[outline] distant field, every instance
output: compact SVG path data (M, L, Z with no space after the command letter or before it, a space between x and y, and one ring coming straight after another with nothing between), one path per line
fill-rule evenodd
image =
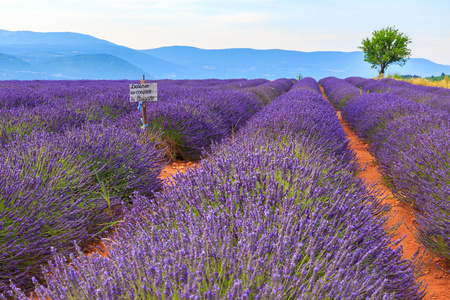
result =
M394 76L389 76L389 78L398 79L396 80L401 80L417 85L429 86L434 87L450 88L450 80L448 76L449 75L443 75L435 77L428 77L424 78L420 77L404 77L396 75L392 75Z

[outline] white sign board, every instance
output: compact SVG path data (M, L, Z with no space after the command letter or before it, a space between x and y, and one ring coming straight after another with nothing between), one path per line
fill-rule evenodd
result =
M142 102L153 101L157 101L157 83L147 83L143 84L130 84L130 101L133 102Z

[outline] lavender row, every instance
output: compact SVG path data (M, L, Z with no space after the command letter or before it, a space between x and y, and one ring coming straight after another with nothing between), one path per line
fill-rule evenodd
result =
M336 109L341 110L344 105L352 98L357 96L361 94L360 89L345 81L341 79L334 77L327 77L319 80L319 83L322 87L328 99L331 103Z
M165 191L152 200L136 193L132 207L110 243L109 258L98 255L71 257L72 266L68 265L63 255L56 255L44 272L48 286L36 285L38 299L175 299L323 299L422 299L421 284L414 279L414 262L401 259L401 247L394 251L391 247L395 242L383 229L386 207L381 205L374 191L369 190L355 177L352 163L342 159L344 152L352 152L348 147L330 155L330 150L335 149L339 138L342 148L349 144L344 136L333 137L339 130L330 126L339 120L332 109L316 110L316 118L303 118L309 106L325 108L326 101L319 93L302 89L299 83L297 88L279 97L257 114L232 138L219 145L213 145L213 154L201 161L201 167L176 176L172 185L165 186ZM25 299L25 295L14 287L11 295L16 299ZM331 138L329 147L324 150L322 139ZM286 103L291 108L292 114L286 117ZM327 126L320 125L330 119L336 119ZM262 120L281 120L274 123Z
M292 88L294 90L308 90L316 92L320 94L321 94L321 90L319 85L317 81L314 79L310 77L306 77L301 80L296 82Z
M97 81L53 82L13 82L0 82L0 139L3 144L10 133L18 133L20 137L30 134L33 129L42 131L60 133L72 127L79 127L87 122L93 124L115 119L119 115L126 114L134 110L134 106L129 103L126 82L118 81Z
M417 239L429 249L446 260L450 260L450 163L450 114L445 110L420 102L416 102L394 94L392 90L388 93L364 93L360 96L351 99L342 109L342 114L344 118L355 130L358 135L371 145L370 149L379 164L379 168L387 182L391 185L392 191L401 201L413 205L416 210L415 215L416 219ZM348 81L356 83L358 79L352 78Z
M357 163L355 165L355 153L350 149L348 141L342 127L332 106L322 97L318 83L313 78L304 78L293 86L290 92L277 98L277 104L268 106L261 112L256 115L252 120L255 128L260 127L268 127L268 131L272 130L274 135L278 135L280 130L286 130L289 132L301 133L308 137L317 147L321 148L323 152L335 157L341 164L351 166L352 170L357 171L359 167ZM271 117L275 114L284 116L280 118ZM311 84L311 80L314 80L315 84ZM257 134L257 132L252 132L252 134Z
M344 80L360 88L366 92L387 92L394 95L417 102L423 103L439 109L450 111L450 90L445 88L416 85L403 81L386 78L380 80L368 79L357 77L351 77Z
M26 290L32 286L31 277L50 256L50 247L57 247L66 255L73 249L71 242L75 239L83 243L92 239L119 218L121 201L130 201L130 195L135 189L150 197L163 186L157 177L161 169L162 154L156 150L155 142L144 142L139 131L126 131L115 126L98 125L88 121L97 118L103 118L102 112L118 113L129 105L120 90L123 82L115 82L117 86L104 82L2 82L0 92L3 106L0 110L0 163L0 209L0 291L6 290L10 279Z
M292 86L295 80L289 79L277 79L279 80L271 81L267 82L260 85L256 86L247 87L243 89L244 92L248 92L256 95L259 101L264 105L266 105L275 99L275 98L289 90Z
M380 164L380 168L383 174L392 185L393 193L404 202L413 204L416 210L415 214L416 220L417 238L428 248L444 259L450 260L450 233L449 229L450 209L450 114L444 111L431 108L426 105L387 94L382 94L378 96L365 96L368 105L357 104L366 112L360 116L366 120L360 123L367 124L372 121L373 133L369 136L372 144L372 152ZM353 115L352 106L344 107L342 115Z
M66 81L62 80L60 81L0 81L0 107L8 109L16 107L25 107L32 108L40 105L51 104L56 104L60 102L68 102L69 105L73 99L78 102L79 98L89 102L107 99L108 101L125 100L124 103L128 103L129 87L129 83L136 83L135 81L123 80L97 80L93 81L89 80ZM221 80L212 79L210 80L162 80L158 82L163 94L167 93L175 86L186 88L190 87L206 89L211 88L237 88L258 85L268 82L268 80L262 79L247 80L243 79Z

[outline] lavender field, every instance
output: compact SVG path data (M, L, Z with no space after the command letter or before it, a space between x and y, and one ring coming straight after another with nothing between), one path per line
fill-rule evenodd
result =
M316 82L313 78L266 80L158 80L158 102L147 104L149 124L141 129L142 112L128 98L129 81L0 81L0 299L28 299L30 291L38 299L422 299L426 289L416 275L421 265L419 257L404 260L398 238L384 229L391 209L382 203L379 192L356 176L361 169L337 116L336 108L364 141L369 143L384 175L398 198L417 208L417 239L443 259L450 260L450 125L450 93L446 89L422 88L388 80L378 81L353 77L344 80L330 77ZM169 159L200 161L200 167L176 175L170 184L164 184L158 176ZM110 247L108 256L82 254L85 247L100 239ZM319 83L324 88L330 103L321 94Z

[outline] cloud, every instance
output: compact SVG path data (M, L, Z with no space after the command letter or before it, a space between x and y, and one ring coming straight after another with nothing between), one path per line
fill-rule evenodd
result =
M323 69L323 70L332 72L339 73L346 72L343 70L329 69Z
M272 19L271 15L267 13L249 12L236 12L238 13L226 14L222 14L211 16L206 16L205 19L211 22L219 23L224 24L240 24L253 23L264 22L268 21Z

